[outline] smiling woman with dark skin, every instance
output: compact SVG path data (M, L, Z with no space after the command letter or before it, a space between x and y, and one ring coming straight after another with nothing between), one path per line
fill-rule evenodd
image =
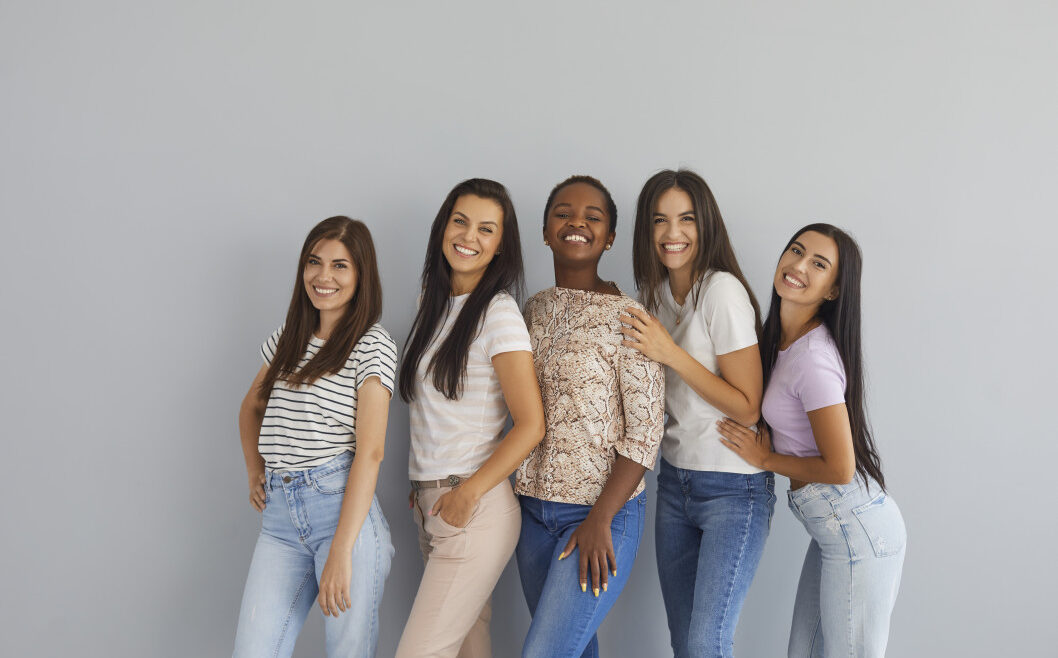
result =
M626 583L641 538L645 516L644 471L653 467L663 430L664 379L661 366L622 343L620 315L628 307L643 308L598 274L598 262L615 241L616 207L607 189L593 177L573 176L554 188L546 205L542 238L553 254L556 287L538 293L527 302L525 310L546 417L546 435L518 470L516 488L522 507L522 529L516 553L523 590L533 618L522 656L598 656L595 632Z

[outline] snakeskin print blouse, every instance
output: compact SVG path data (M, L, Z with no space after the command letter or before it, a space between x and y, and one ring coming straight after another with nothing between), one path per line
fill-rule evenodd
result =
M652 470L664 430L664 374L662 366L633 349L622 346L620 315L627 306L643 307L629 296L555 287L537 293L527 301L524 312L531 339L535 369L541 388L546 421L545 436L520 466L516 476L516 492L544 500L593 506L603 489L618 453ZM632 496L638 495L645 488L642 479Z

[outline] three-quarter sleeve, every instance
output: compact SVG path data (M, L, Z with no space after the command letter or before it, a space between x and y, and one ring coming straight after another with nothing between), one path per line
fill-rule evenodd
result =
M624 427L623 435L613 444L617 453L642 465L648 469L653 469L664 432L664 371L662 365L648 358L636 349L620 346L617 356L618 388L620 392Z

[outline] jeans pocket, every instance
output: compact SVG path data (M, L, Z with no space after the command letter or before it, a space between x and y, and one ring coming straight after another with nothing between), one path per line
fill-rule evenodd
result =
M345 492L350 471L349 468L344 468L319 477L311 478L313 488L319 493L328 495L333 494L342 494Z
M876 496L869 502L852 510L869 540L876 557L886 557L899 554L904 550L906 542L906 530L902 518L897 507L883 491Z

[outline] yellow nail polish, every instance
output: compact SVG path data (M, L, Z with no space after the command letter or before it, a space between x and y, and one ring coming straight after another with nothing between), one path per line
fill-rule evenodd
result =
M615 568L612 572L612 574L615 578L617 575L616 569Z
M558 560L561 560L565 558L566 556L566 554L564 552L559 555Z
M604 592L607 591L608 587L608 584L606 583L604 583L602 588Z
M594 588L593 591L596 598L599 596L600 591L598 588Z
M586 592L586 583L581 583L581 586L582 592Z

